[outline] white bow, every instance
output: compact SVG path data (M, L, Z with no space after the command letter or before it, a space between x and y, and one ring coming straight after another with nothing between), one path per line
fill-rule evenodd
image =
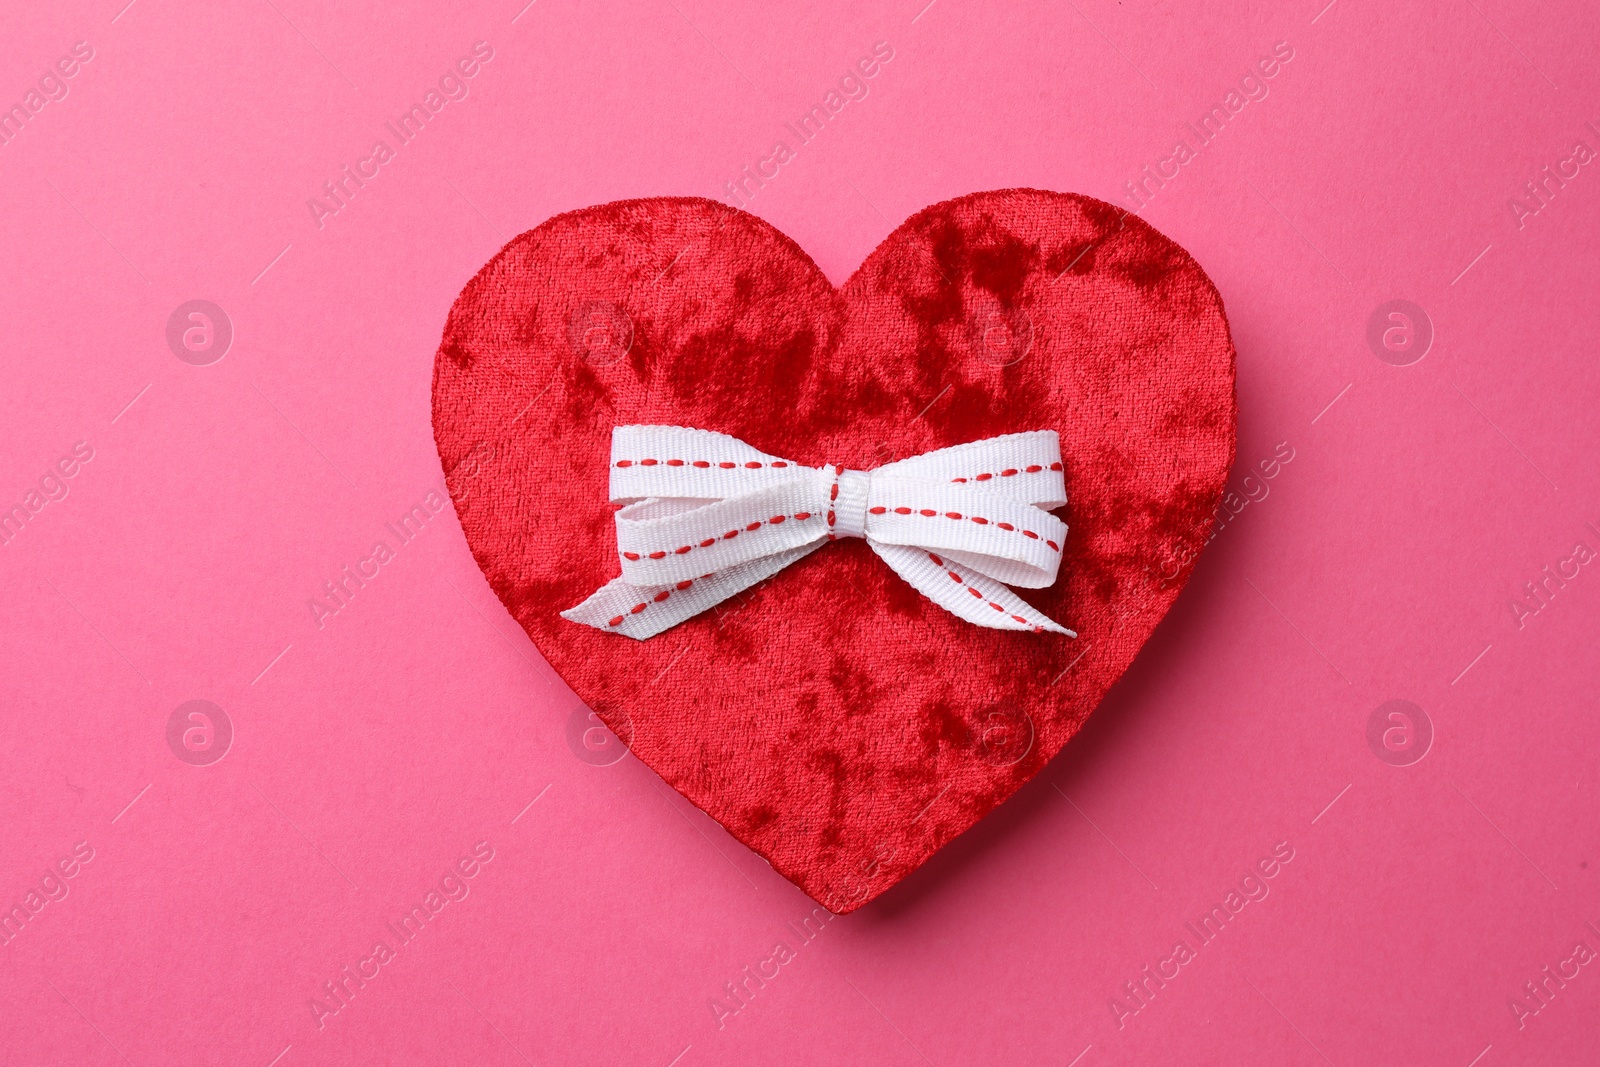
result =
M929 452L865 472L829 465L816 469L766 454L730 435L683 427L635 425L614 428L610 468L610 501L626 505L614 515L622 574L561 617L642 640L662 632L761 581L831 540L861 536L888 565L923 595L960 618L987 628L1077 635L1035 610L1007 587L1046 588L1056 579L1068 526L1048 512L1067 503L1056 431L1015 433Z

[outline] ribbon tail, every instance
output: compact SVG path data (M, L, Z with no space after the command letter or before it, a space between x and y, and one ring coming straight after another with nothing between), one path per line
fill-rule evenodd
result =
M826 543L819 541L751 560L699 578L683 580L672 584L647 586L634 585L619 577L603 586L582 603L561 613L561 618L640 640L648 639L689 619L757 584Z
M930 600L963 620L988 628L1008 630L1052 632L1075 638L1077 634L1055 622L1024 601L1004 584L937 553L911 546L883 544L869 537L870 546L896 573Z

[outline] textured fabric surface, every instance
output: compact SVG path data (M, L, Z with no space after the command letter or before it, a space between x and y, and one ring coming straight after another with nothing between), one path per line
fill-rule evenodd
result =
M511 241L463 290L448 319L435 365L433 426L448 484L471 549L495 592L560 675L664 779L831 911L850 912L889 888L1034 776L1078 729L1133 658L1181 589L1208 534L1234 454L1234 354L1220 297L1191 256L1138 219L1091 198L1023 189L963 196L922 210L889 236L841 289L835 289L800 248L760 219L707 199L667 198L612 203L561 215ZM1070 527L1057 583L1018 594L1081 637L977 629L928 603L857 539L831 544L714 609L642 644L559 618L620 572L607 486L611 428L633 422L713 429L803 464L863 468L992 435L1042 429L1059 431L1069 504L1058 512Z

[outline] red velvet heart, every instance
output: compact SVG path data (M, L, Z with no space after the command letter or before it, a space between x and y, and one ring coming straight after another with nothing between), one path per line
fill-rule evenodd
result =
M1170 607L1208 536L1234 454L1234 354L1220 296L1190 255L1140 220L1090 198L1024 189L970 195L926 208L893 232L839 290L795 243L758 218L706 199L664 198L613 203L561 215L511 241L463 290L449 316L435 364L434 431L450 491L471 549L494 591L559 674L654 771L829 910L848 913L893 885L1033 777L1079 728ZM835 463L858 469L982 437L1036 429L1059 430L1069 498L1062 574L1051 588L1019 593L1079 638L989 630L958 620L914 592L859 540L833 542L741 596L644 643L559 618L620 571L607 489L610 430L634 422L717 430L807 466Z

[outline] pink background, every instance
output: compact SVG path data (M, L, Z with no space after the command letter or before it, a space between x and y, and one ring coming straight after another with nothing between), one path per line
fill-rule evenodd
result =
M0 904L25 910L0 952L0 1059L9 1064L938 1064L1561 1064L1593 1062L1600 967L1572 961L1576 941L1600 951L1600 828L1594 699L1600 570L1587 564L1518 615L1525 584L1600 543L1594 351L1600 167L1583 165L1534 213L1525 184L1600 139L1599 11L1581 3L1128 2L757 5L684 0L606 6L554 0L395 5L345 0L11 4L0 18L0 104L16 103L80 39L94 54L0 151L2 506L20 502L79 440L94 454L0 550L4 651L0 667ZM895 57L750 203L840 282L899 221L926 204L975 190L1030 185L1120 200L1280 40L1294 56L1141 211L1197 257L1225 295L1239 351L1241 510L1214 541L1172 615L1079 738L1015 798L878 903L800 939L809 901L633 759L568 741L578 706L485 587L448 508L403 546L384 527L442 482L428 423L431 361L447 309L464 282L511 236L567 209L633 196L721 193L881 39ZM351 967L480 840L494 851L467 889L321 1024L309 1001ZM1122 983L1136 980L1281 841L1295 858L1137 1012ZM1421 305L1437 335L1421 361L1393 367L1365 339L1373 309L1397 297ZM195 367L168 348L167 316L197 297L224 308L235 336L221 361ZM168 717L191 698L218 704L235 732L225 759L195 767L168 745ZM1368 747L1368 719L1389 699L1414 701L1436 734L1421 761L1395 766ZM494 55L414 141L399 148L385 129L480 40ZM306 602L382 537L396 559L319 629ZM320 229L306 202L382 137L395 156ZM795 956L734 1014L709 1005L782 939ZM26 897L78 841L94 851L56 899L29 913ZM1270 481L1242 478L1283 444L1294 456Z

